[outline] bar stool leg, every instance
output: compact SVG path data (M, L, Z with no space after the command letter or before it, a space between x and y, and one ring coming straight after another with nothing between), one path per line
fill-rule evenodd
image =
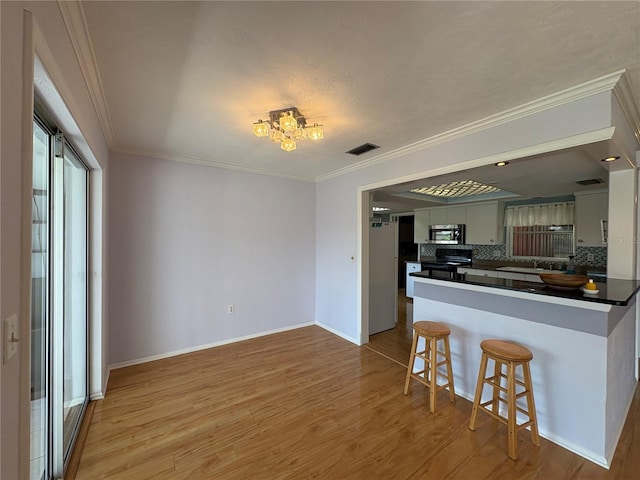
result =
M492 402L491 407L494 414L498 415L499 411L499 406L500 390L495 386L501 386L502 382L502 376L501 378L502 370L502 362L494 359L494 377L492 389Z
M413 340L412 342L411 353L408 366L406 379L404 389L404 394L407 396L411 377L411 374L413 370L416 352L418 336L417 332L414 331Z
M427 370L429 375L429 386L430 408L431 413L435 412L436 397L437 379L437 337L431 337L428 339L429 347L429 352L428 371L427 369L427 365L425 365L425 381L427 376Z
M507 380L508 416L507 420L508 432L508 456L515 461L517 458L517 441L516 418L516 401L515 362L507 362Z
M445 335L444 339L444 349L447 361L446 365L447 369L447 374L449 386L450 401L455 404L455 395L454 382L452 368L451 354L450 352L449 337Z
M477 417L479 405L481 401L482 394L484 383L484 377L487 365L488 358L486 353L482 352L481 360L474 399L469 427L472 431L476 429Z
M529 417L532 423L530 425L532 442L535 446L540 446L540 441L537 423L537 418L533 394L533 389L529 363L525 362L522 366L525 385L527 392L526 399L527 397L527 408Z

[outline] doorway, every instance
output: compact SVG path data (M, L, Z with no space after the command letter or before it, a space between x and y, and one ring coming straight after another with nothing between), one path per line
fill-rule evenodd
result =
M88 400L88 169L70 144L43 115L34 116L33 128L32 230L31 279L32 286L31 351L31 448L30 479L37 480L61 477L68 462Z
M414 243L414 215L412 214L403 215L397 217L399 226L398 239L398 276L399 298L401 293L400 291L406 287L406 270L405 266L407 261L416 261L418 258L418 244Z
M406 297L406 261L415 261L418 257L418 245L414 243L414 217L412 213L404 215L394 215L397 231L397 239L396 243L397 253L397 281L388 282L388 286L394 284L398 286L394 290L396 297L396 321L393 328L369 335L368 341L364 346L387 357L404 366L407 365L411 347L413 331L413 299Z

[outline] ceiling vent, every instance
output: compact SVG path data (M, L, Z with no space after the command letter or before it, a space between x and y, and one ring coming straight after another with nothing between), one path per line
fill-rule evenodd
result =
M362 145L354 148L344 153L355 155L358 156L368 152L377 148L380 146L369 143L366 143Z
M582 185L591 185L604 183L606 182L602 179L598 178L593 178L595 179L588 179L584 180L576 181L577 184Z

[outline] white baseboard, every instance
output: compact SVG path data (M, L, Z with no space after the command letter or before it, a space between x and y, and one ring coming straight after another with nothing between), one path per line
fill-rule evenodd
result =
M153 361L198 351L224 345L259 337L287 331L313 325L314 325L313 321L308 323L298 324L281 328L244 336L196 346L155 355L140 358L123 362L116 363L109 366L109 371L117 369Z
M102 390L97 392L92 392L90 395L90 400L93 401L101 400L105 398L109 378L111 369L108 365L106 372L106 374L104 378L102 386Z
M314 324L342 338L346 340L359 346L360 346L360 342L354 338L350 337L339 331L320 322L317 322Z
M606 452L606 460L608 464L611 464L614 455L624 428L624 426L629 415L630 410L632 406L635 394L635 391L638 386L635 387L630 397L623 417L625 420L621 424L615 436L614 435L615 440L609 448L609 451ZM609 468L608 466L605 468Z
M540 428L539 425L539 436L572 452L606 469L610 469L610 459L606 458L582 447L577 445L561 436L549 432ZM455 390L456 396L460 396L473 403L474 401L475 392L469 393L471 392L462 391L457 388ZM506 408L501 406L502 415L506 417ZM530 426L525 429L530 431ZM630 402L629 407L632 406Z

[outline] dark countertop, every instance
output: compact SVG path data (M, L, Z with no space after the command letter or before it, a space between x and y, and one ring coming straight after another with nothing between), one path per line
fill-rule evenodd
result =
M474 259L471 265L464 267L480 270L496 271L499 268L507 266L514 267L520 267L531 268L534 266L532 261L506 260L496 260ZM606 276L606 267L599 267L588 265L576 265L576 272L582 274L597 274ZM551 262L554 264L554 269L561 270L565 267L566 269L566 262L559 261L555 262ZM431 262L435 260L435 257L420 257L422 262ZM545 268L549 268L549 262L540 260L539 265Z
M606 283L600 283L596 282L599 292L598 294L584 294L581 289L562 290L554 288L542 283L524 281L463 274L452 277L436 276L431 276L428 271L410 273L412 277L431 278L447 282L461 283L496 288L530 293L536 295L541 295L621 306L625 306L629 303L640 288L640 281L608 278Z

